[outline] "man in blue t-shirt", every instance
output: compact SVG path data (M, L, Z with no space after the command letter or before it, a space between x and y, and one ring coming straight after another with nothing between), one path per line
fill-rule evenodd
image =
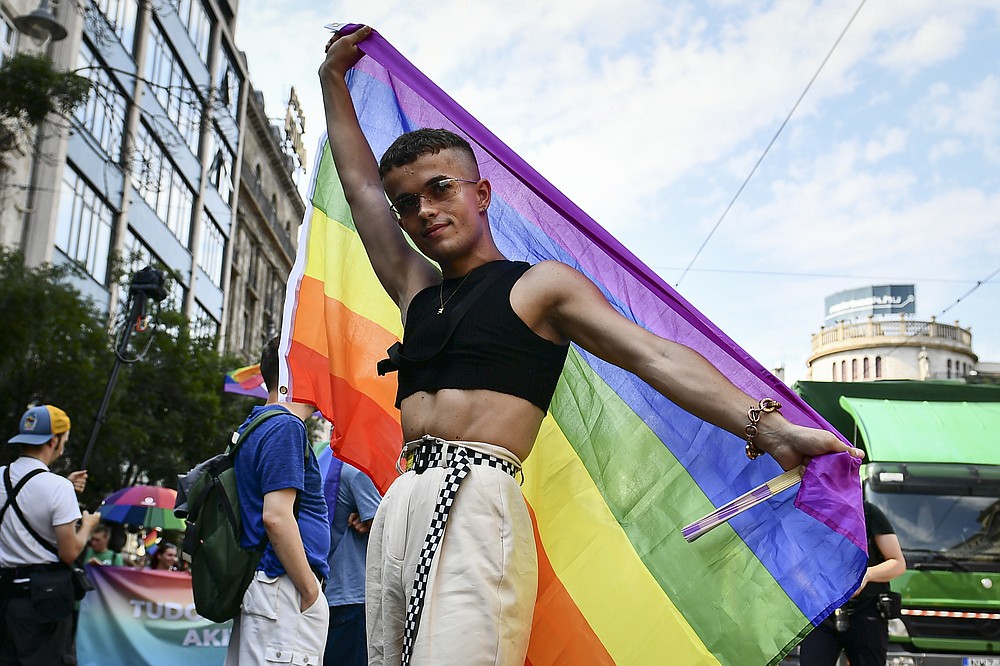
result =
M368 476L353 466L333 458L327 474L324 488L330 520L330 574L326 590L330 617L325 656L326 663L341 666L365 666L368 662L365 617L365 573L368 532L382 497Z
M321 664L328 624L328 608L321 588L329 573L327 559L330 543L328 519L318 463L307 437L304 422L315 410L309 405L278 402L278 338L266 343L261 356L261 370L269 395L266 404L254 408L240 429L265 410L280 410L288 413L265 421L245 439L236 457L235 467L242 523L241 545L246 548L257 547L266 538L268 543L254 576L243 598L240 615L235 619L226 660L226 666L270 663Z

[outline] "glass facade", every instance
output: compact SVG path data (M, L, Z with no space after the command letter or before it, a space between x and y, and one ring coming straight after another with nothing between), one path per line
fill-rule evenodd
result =
M208 172L208 178L210 183L215 186L222 199L228 203L233 192L233 168L235 160L235 154L223 138L218 126L213 124L212 130L209 134L209 154L212 160Z
M192 314L190 328L192 338L201 339L214 340L217 336L219 332L219 323L197 300L194 305L194 310Z
M144 75L149 88L164 110L168 118L191 150L193 154L197 155L203 105L194 84L183 68L156 21L152 21L150 25Z
M86 16L91 34L98 33L98 42L103 34L103 26L97 24L98 16L95 11L106 21L106 25L129 53L133 53L135 45L135 31L137 11L137 5L136 0L91 0L86 12Z
M79 129L86 133L111 161L119 162L126 119L126 105L124 93L111 78L89 46L82 43L77 65L92 82L92 91L85 104L77 109L74 115Z
M178 0L177 5L177 12L181 21L185 26L193 44L204 62L208 62L211 28L211 22L200 0Z
M199 265L217 287L221 287L223 263L226 239L224 233L209 213L205 210L204 215Z
M123 245L123 257L126 270L126 278L120 286L120 303L127 303L127 292L128 282L132 275L146 266L163 267L167 265L136 233L130 226L126 233ZM163 304L181 310L185 297L185 287L175 279L168 279L168 294Z
M233 58L225 47L220 55L216 80L222 106L226 109L232 118L236 119L238 115L238 107L240 92L240 84L239 71L233 63Z
M91 81L91 95L72 114L70 130L60 142L60 163L37 163L39 192L55 192L23 224L38 222L39 233L29 229L33 259L77 262L93 279L80 276L79 287L101 307L118 310L126 303L130 276L148 264L169 273L169 302L185 315L195 337L226 341L231 352L235 341L255 357L264 334L278 326L290 244L282 237L273 249L269 225L277 233L290 217L284 214L279 226L273 213L260 218L258 209L238 223L233 205L240 177L236 170L243 144L240 103L246 74L243 60L230 34L233 5L218 5L214 0L80 0L77 39L72 41L74 53L60 53L63 70L74 70ZM287 168L267 144L276 141L270 132L252 132L251 154L258 170ZM268 189L259 199L266 213L286 203L275 198L295 195L283 173L276 190L270 173L264 174ZM14 52L18 37L11 16L0 11L0 63ZM224 285L235 284L233 296L222 291ZM124 258L121 276L114 261ZM242 225L250 228L236 243Z
M68 166L65 170L60 197L59 214L55 244L67 257L80 265L100 284L106 284L110 242L114 213L94 188L89 185L72 167Z
M0 11L0 64L1 66L5 59L13 54L16 44L16 39L17 33L12 22L4 12Z
M136 142L136 163L132 171L133 187L186 248L189 244L194 194L173 163L145 125L141 123Z

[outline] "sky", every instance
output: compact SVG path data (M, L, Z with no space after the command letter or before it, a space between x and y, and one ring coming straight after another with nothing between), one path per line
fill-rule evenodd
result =
M990 0L779 0L625 1L613 4L591 0L439 0L427 3L288 0L240 0L235 42L245 51L252 83L264 93L269 116L282 119L291 86L303 103L310 168L324 124L317 74L331 22L371 24L401 53L612 234L768 369L784 366L786 381L806 379L812 337L823 323L825 297L839 291L878 284L915 284L917 319L955 323L972 330L974 352L985 362L1000 361L1000 2ZM798 101L842 32L841 40L796 108Z

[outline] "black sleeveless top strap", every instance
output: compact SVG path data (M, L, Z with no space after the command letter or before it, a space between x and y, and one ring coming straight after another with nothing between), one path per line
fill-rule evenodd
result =
M502 260L480 265L467 276L445 280L443 284L426 288L414 296L408 308L403 343L388 350L390 358L379 363L379 374L399 368L396 407L408 396L421 391L434 392L444 388L490 390L523 398L547 412L566 357L568 346L558 345L538 336L519 318L510 305L510 293L515 283L531 267L528 263ZM441 293L448 295L447 310L441 315L437 315Z

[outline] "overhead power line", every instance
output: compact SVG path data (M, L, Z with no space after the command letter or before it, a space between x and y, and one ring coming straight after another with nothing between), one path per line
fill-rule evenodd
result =
M989 282L1000 273L1000 267L999 267L982 280L978 280L974 286L959 297L949 305L936 314L933 319L940 317L957 305L963 300L981 287ZM926 323L907 337L911 338L919 335L930 326L930 321ZM890 349L884 356L890 355L905 344L899 343Z
M839 44L867 0L861 0L861 2L847 23L812 77L750 171L708 234L675 284L675 288L680 284L720 225L770 150L798 107Z
M708 268L687 268L688 272L703 273L717 273L807 278L823 278L884 281L889 282L931 282L965 284L984 282L973 278L962 279L958 278L883 276L871 275L855 275L843 273L818 273L783 271L763 271L740 269ZM654 271L669 271L680 270L680 266L650 266Z

